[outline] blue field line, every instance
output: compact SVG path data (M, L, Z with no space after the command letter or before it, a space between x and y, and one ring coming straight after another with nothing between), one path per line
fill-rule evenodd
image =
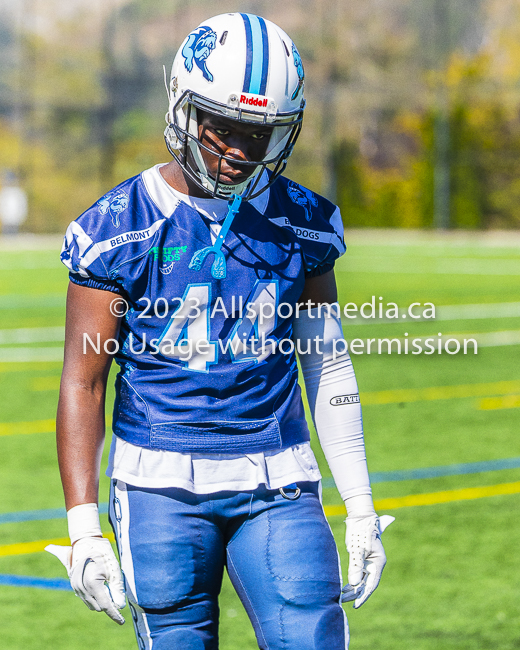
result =
M65 508L59 508L57 509L52 509L29 511L22 511L0 514L0 524L11 523L18 523L30 521L39 521L66 518L66 512ZM102 503L98 505L100 514L108 514L108 503Z
M0 574L0 586L29 587L46 589L67 591L71 591L71 587L69 581L65 579L55 578L43 578L27 576L3 574Z
M519 468L520 466L520 457L501 459L488 461L423 468L374 473L370 475L371 482L376 483L422 479L443 477L455 475L460 475Z
M371 484L387 482L392 482L443 477L457 475L461 475L509 469L515 469L520 467L520 457L501 459L496 460L434 467L371 473L370 478ZM327 478L322 481L323 487L327 488L336 486L332 478Z

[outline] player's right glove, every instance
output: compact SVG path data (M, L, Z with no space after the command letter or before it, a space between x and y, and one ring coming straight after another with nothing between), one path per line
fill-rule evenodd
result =
M58 557L67 570L71 585L76 595L82 599L89 609L99 612L103 611L113 620L120 625L124 624L125 620L119 611L126 605L124 588L120 568L110 543L108 539L99 537L79 539L72 547L49 545L44 549Z
M125 621L119 610L126 606L125 593L121 571L109 540L101 536L99 520L97 504L83 504L70 509L67 514L69 530L72 546L48 545L45 550L56 556L65 567L75 594L83 600L89 609L105 613L118 624L122 625Z

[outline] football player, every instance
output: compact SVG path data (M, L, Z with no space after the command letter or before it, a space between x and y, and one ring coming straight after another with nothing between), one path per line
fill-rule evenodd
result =
M247 611L261 649L334 650L348 648L348 625L340 601L352 601L359 608L376 588L386 561L380 538L383 526L374 510L366 464L358 389L336 310L318 307L337 303L334 262L345 250L340 212L331 202L281 176L300 132L305 105L303 63L293 42L276 24L255 15L235 13L212 17L188 35L177 53L167 86L169 99L165 140L173 159L120 184L68 227L61 257L69 271L65 357L58 413L58 451L72 548L50 548L66 565L75 592L87 605L121 623L126 592L140 648L197 650L218 648L218 599L224 566ZM295 343L299 354L312 417L335 481L347 508L348 585L342 590L337 550L320 502L320 473L311 449L298 382ZM125 580L108 540L102 537L98 514L98 476L105 424L105 392L112 357L119 364L108 475L111 479L110 516Z

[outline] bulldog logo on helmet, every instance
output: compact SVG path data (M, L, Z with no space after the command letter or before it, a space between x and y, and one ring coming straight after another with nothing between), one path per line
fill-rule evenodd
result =
M204 78L209 82L213 82L213 76L206 66L206 60L209 56L216 46L217 35L209 26L201 26L189 35L188 39L182 50L182 54L187 71L191 74L194 62L202 72Z
M288 194L290 199L296 204L304 208L306 221L310 221L312 217L311 206L318 207L318 201L314 194L309 190L291 181L288 185Z
M298 51L293 42L292 47L292 51L294 64L296 67L299 79L299 82L290 100L294 100L303 86L304 84L304 72L302 60Z
M122 190L117 190L119 191L110 192L104 196L98 201L99 211L102 215L109 213L111 216L112 222L115 228L119 228L120 224L119 214L128 208L129 199L128 195Z

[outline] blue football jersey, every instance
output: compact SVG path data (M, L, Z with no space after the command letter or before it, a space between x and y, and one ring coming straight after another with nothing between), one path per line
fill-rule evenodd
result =
M211 275L212 255L198 271L188 267L195 253L215 242L214 223L179 198L159 173L160 164L117 186L71 224L66 233L61 259L69 269L71 282L120 294L127 301L129 309L122 321L116 360L121 369L117 377L113 424L114 434L129 442L144 447L183 452L250 453L287 447L309 439L298 383L297 364L291 340L294 308L302 292L306 278L328 272L345 249L339 211L330 201L283 177L255 199L241 205L222 246L227 272L226 279L216 279Z

